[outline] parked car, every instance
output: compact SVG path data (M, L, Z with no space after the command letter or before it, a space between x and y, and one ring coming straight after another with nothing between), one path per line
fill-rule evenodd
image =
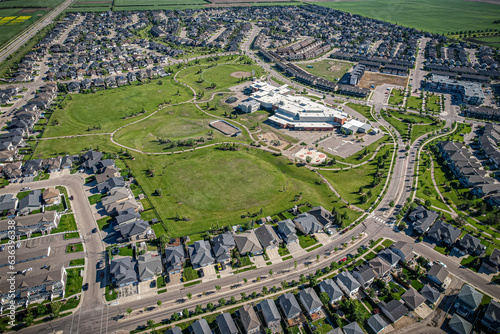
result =
M24 187L20 190L23 191L27 191L32 189L29 187Z
M435 259L434 263L439 264L444 267L446 268L447 267L442 261L436 260Z
M83 291L87 291L89 286L89 284L87 283L83 285L82 289Z

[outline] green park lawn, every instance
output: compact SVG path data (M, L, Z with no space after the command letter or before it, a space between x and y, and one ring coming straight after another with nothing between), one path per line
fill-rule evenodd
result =
M342 77L353 65L351 63L336 61L331 59L327 60L323 60L312 63L298 63L297 65L306 71L312 74L325 79L332 81L336 81ZM313 67L307 67L311 65Z
M297 231L297 235L299 240L299 245L304 249L305 249L312 246L313 245L315 245L318 241L311 236L302 234L300 231Z
M294 200L296 195L302 196L301 202L308 202L315 205L322 205L330 210L335 205L340 212L344 211L343 206L316 174L305 168L297 166L283 157L276 157L269 153L254 149L242 149L238 151L222 151L211 148L205 149L174 156L156 155L136 155L136 159L128 162L136 177L167 227L171 236L180 236L205 231L217 223L221 226L245 223L252 219L248 214L255 214L254 218L265 216L272 216L297 204ZM147 176L146 170L155 166L154 177ZM152 195L156 189L163 189L162 197ZM352 222L359 214L348 210Z
M395 110L391 110L391 115L402 120L406 123L420 124L424 124L433 123L434 119L424 115L424 116L411 112L406 112L408 113L400 112Z
M248 136L243 136L230 138L209 126L210 122L216 120L215 118L208 116L201 111L193 104L183 104L177 106L166 108L160 111L148 119L126 127L122 129L115 134L114 139L119 143L137 149L149 152L162 152L170 150L182 150L181 146L172 149L168 149L170 143L161 143L162 140L176 141L191 139L195 141L202 137L204 141L197 144L204 145L224 141L248 141ZM213 139L208 141L209 133L213 133ZM193 148L186 145L186 149Z
M75 219L73 215L74 214L66 214L61 216L58 227L56 229L52 229L51 234L68 231L76 230L78 229L76 223Z
M68 154L77 154L85 152L91 149L98 150L102 152L120 152L121 148L113 144L110 140L110 136L107 134L101 134L96 136L74 137L72 138L40 140L33 155L33 158L46 158Z
M420 160L418 180L417 193L416 192L417 197L425 201L430 200L433 205L439 208L444 210L448 210L447 206L442 202L433 184L431 176L431 169L427 167L427 160L429 160L428 155L424 152L421 156Z
M80 292L82 287L83 279L83 277L80 277L80 268L76 268L74 269L66 269L67 275L67 280L66 285L65 296L66 298Z
M413 1L411 0L400 0L396 2L392 0L368 0L360 2L345 1L333 2L319 2L318 5L329 7L357 14L430 32L443 34L453 32L473 30L498 29L497 25L493 23L500 15L500 6L493 3L474 2L459 0L442 0L438 1L428 0Z
M75 259L70 261L70 266L84 266L85 262L85 259L83 258L79 258L81 259Z
M397 89L393 89L391 93L391 95L389 99L389 104L396 105L402 105L404 96L403 95L402 91Z
M72 244L68 245L66 249L66 253L70 253L81 252L85 249L83 249L83 245L82 243L78 243L76 244Z
M427 96L426 101L426 109L434 113L439 113L440 111L441 104L440 101L440 97L436 95L430 95L432 96Z
M370 106L365 106L357 104L351 103L347 103L346 106L351 107L349 108L353 109L361 114L366 117L369 121L374 122L376 121L372 116L370 112L371 108Z
M100 91L93 94L82 94L70 95L71 100L66 99L67 105L62 109L58 109L54 112L44 133L44 138L52 137L111 132L123 125L137 120L158 109L158 105L170 101L176 103L192 99L192 92L186 87L177 83L171 78L155 79L146 84L138 84ZM125 119L134 113L140 113L144 108L145 114ZM98 129L89 131L89 127L101 127ZM162 85L157 84L161 79Z
M330 183L343 199L363 209L368 209L375 200L382 190L386 180L394 148L391 144L380 149L373 161L356 168L347 168L342 171L328 171L324 170L320 172ZM389 154L389 158L385 160L384 167L380 169L383 174L380 178L380 183L373 188L371 184L374 179L378 164L377 160L379 156L384 156L385 152ZM367 195L367 199L366 203L362 203L361 199L362 195L358 192L362 186L363 188L363 192ZM372 195L368 197L368 191L372 191Z
M406 107L409 109L417 110L417 111L421 109L422 101L422 100L420 97L410 96L407 98Z
M438 131L445 127L445 123L443 122L439 125L414 125L412 129L410 139L410 143L412 143L418 138L425 134L432 133L430 132Z

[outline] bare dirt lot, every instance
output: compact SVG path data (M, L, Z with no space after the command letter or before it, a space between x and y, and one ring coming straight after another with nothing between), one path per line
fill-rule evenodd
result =
M51 8L43 7L38 7L36 8L24 8L17 12L16 14L24 14L33 13L37 11L46 10L51 10Z
M283 149L290 143L288 142L280 139L275 133L271 132L267 132L263 133L258 135L258 136L260 140L275 148L279 149Z
M240 78L244 78L249 77L251 76L251 72L239 71L235 72L230 73L231 77Z
M379 73L369 72L365 72L365 73L360 81L358 86L361 88L371 88L371 85L378 86L378 85L387 84L395 85L405 87L407 81L407 77Z
M224 134L227 135L233 135L237 133L238 131L239 130L235 127L223 121L215 121L211 123L210 122L210 126L218 130Z

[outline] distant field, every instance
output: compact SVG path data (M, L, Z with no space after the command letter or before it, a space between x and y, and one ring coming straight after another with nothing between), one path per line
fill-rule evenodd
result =
M335 79L340 78L349 70L352 65L349 63L330 60L322 60L322 61L311 63L297 63L297 65L306 71L312 74L326 79L331 81L335 81Z
M489 36L491 37L486 37L468 38L466 39L467 41L474 42L487 45L493 48L495 48L500 49L500 36Z
M16 35L39 19L51 9L46 7L42 8L10 8L2 7L3 2L0 2L0 47Z
M209 1L201 0L143 0L139 1L135 0L115 0L113 5L117 7L128 6L151 6L174 5L188 5L207 4Z
M423 30L435 33L444 33L469 30L500 29L498 24L492 23L500 17L500 5L494 4L469 1L455 0L400 0L396 1L392 0L370 0L366 1L315 2L315 4L361 15Z

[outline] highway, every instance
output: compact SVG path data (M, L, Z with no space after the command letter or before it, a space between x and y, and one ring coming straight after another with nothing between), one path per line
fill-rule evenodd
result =
M67 8L71 5L74 0L66 0L61 4L50 12L44 17L30 26L12 39L0 50L0 62L6 59L10 55L14 53L17 49L26 43L34 36L43 28L48 25L61 13Z

